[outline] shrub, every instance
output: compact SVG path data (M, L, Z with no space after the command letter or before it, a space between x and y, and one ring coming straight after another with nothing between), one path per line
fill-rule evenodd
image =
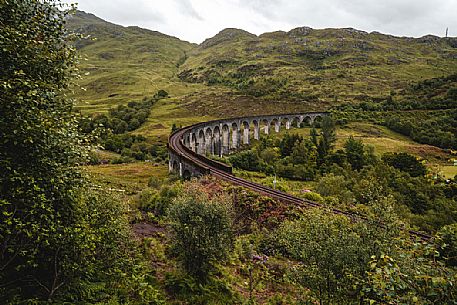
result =
M319 194L314 192L307 192L300 196L304 199L310 200L316 202L320 202L320 203L324 202L324 198Z
M156 96L159 98L164 98L169 96L168 92L162 89L160 90L156 93Z
M152 212L157 216L165 216L173 200L177 197L180 192L179 186L172 186L164 185L159 191L152 189L147 189L141 193L140 200L140 208L145 211Z
M453 87L449 89L448 88L447 94L447 98L450 99L455 99L453 100L457 99L457 87Z
M148 184L148 186L154 188L159 189L163 182L160 178L153 176L149 179Z
M437 235L438 239L438 243L440 246L440 252L442 256L446 259L446 263L451 266L457 266L457 224L456 223L449 225L445 226L440 229Z
M168 293L173 296L173 298L183 301L183 304L243 304L239 294L231 290L229 285L225 279L210 278L206 283L202 284L195 280L197 279L186 274L176 273L167 273L165 277L165 287Z
M426 174L427 170L426 166L414 156L407 153L387 153L383 155L382 160L389 165L402 171L409 173L413 177L423 176Z
M354 197L353 193L349 190L349 181L343 176L336 175L331 172L320 179L316 187L317 192L321 195L327 197L337 197L342 204L350 204L354 202Z
M234 167L246 170L254 171L259 170L259 158L256 152L252 150L246 150L229 157L229 161Z
M288 272L288 276L292 282L311 288L317 293L317 297L324 303L344 299L351 294L357 276L364 275L364 265L358 265L353 262L366 262L370 256L360 249L360 237L352 231L349 220L345 217L329 215L316 210L306 214L303 220L292 222L286 222L274 233L273 242L275 250L286 256L298 260L301 264L294 267Z
M210 198L208 194L191 183L190 182L182 195L176 198L169 212L169 216L172 222L171 226L173 234L173 249L186 272L190 275L194 277L200 282L205 282L216 263L225 259L233 246L231 210L228 200L224 197L216 195Z

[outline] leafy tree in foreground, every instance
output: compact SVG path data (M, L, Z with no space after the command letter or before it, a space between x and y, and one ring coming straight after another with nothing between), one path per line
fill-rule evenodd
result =
M227 198L216 196L211 197L200 188L195 185L189 184L183 196L177 198L170 210L169 214L172 221L173 241L173 247L186 272L193 276L201 282L204 282L214 268L216 262L225 259L230 251L233 247L233 241L231 211Z
M438 233L438 243L440 246L440 251L442 255L445 259L447 264L451 266L457 266L457 223L453 223L453 224L445 226L440 229Z
M76 119L72 113L73 102L64 95L75 71L75 50L66 42L69 36L65 29L65 18L69 12L64 10L58 1L36 0L9 0L0 2L0 198L0 304L37 300L67 300L73 303L85 296L85 302L98 289L85 287L110 285L120 279L121 273L127 284L128 270L132 268L128 248L129 233L122 206L107 196L100 196L87 191L88 186L83 176L78 170L78 166L87 160L88 150L84 145L86 140L78 135ZM114 289L106 287L115 298Z
M446 268L442 262L436 260L437 253L434 245L421 242L414 242L403 240L404 245L399 254L394 257L385 254L379 255L373 255L369 264L369 268L363 281L363 287L360 292L364 304L455 304L457 294L455 269Z
M321 304L346 304L355 303L357 293L360 288L359 280L363 278L371 255L388 250L390 246L394 246L393 239L398 233L394 230L388 231L379 227L364 223L352 224L348 218L317 209L307 211L303 214L301 219L294 221L286 221L273 233L266 244L275 252L299 262L291 267L287 277L294 283L311 289ZM390 210L382 215L388 226L396 219L389 219Z

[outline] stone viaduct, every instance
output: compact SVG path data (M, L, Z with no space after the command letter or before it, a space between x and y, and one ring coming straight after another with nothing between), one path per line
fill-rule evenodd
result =
M249 145L252 137L257 140L260 139L260 133L268 134L273 130L278 133L283 127L287 130L293 127L311 126L316 120L320 120L327 114L324 112L310 112L308 113L254 116L215 120L197 124L186 127L181 130L178 141L183 144L184 148L190 153L201 156L214 155L221 157L228 154L232 151L239 149L241 145ZM173 139L173 134L169 142L169 168L170 172L176 172L182 177L197 176L204 173L201 167L197 166L175 150L171 144ZM209 159L199 157L205 161L209 161Z

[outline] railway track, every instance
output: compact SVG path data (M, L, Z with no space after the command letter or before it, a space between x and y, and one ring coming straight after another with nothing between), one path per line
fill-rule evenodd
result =
M217 178L239 186L244 187L253 191L285 203L307 208L324 208L323 205L312 201L299 198L291 195L265 186L260 184L237 177L232 174L220 169L213 165L213 161L192 151L185 146L182 139L185 133L196 126L191 124L191 126L185 127L176 131L170 136L168 145L169 149L182 158L200 168L204 172ZM332 213L346 216L355 221L368 221L368 219L362 215L331 208ZM431 236L421 232L409 230L409 234L413 237L418 237L425 241L432 240ZM377 225L382 226L379 222Z

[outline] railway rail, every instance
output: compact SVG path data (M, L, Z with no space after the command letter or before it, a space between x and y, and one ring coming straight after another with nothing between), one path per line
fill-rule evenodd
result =
M168 147L174 154L178 155L186 161L192 164L200 169L202 173L211 175L226 182L246 188L263 195L285 203L307 208L325 208L322 204L308 200L299 198L275 189L250 181L237 177L229 172L221 166L217 166L216 162L196 153L184 145L183 140L184 134L196 126L204 122L179 129L170 135L169 140ZM346 216L355 221L368 221L368 219L362 215L333 208L331 208L332 213ZM427 241L433 238L429 235L418 231L408 230L409 234L414 238L417 237L422 240ZM379 222L377 225L383 226Z

